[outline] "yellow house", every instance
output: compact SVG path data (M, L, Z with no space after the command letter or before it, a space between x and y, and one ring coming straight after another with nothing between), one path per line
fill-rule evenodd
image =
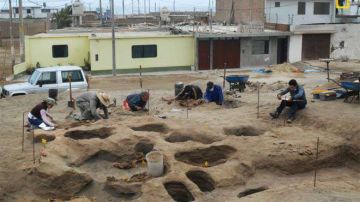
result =
M25 63L14 66L14 75L24 72L27 68L38 67L36 66L44 67L62 65L91 66L92 73L97 74L102 74L111 73L112 69L112 38L110 33L84 33L80 34L74 33L66 34L41 34L25 37ZM116 33L116 64L117 72L122 73L133 72L138 71L140 64L144 71L190 70L195 62L195 40L193 35L173 35L163 32L133 32L129 33Z

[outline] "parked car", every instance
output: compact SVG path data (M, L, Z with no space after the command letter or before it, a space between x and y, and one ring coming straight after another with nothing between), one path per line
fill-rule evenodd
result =
M86 77L84 72L81 67L75 66L58 66L54 67L41 68L36 69L29 78L27 82L21 83L12 84L3 86L2 91L3 96L14 96L31 94L40 93L47 93L51 89L58 89L58 93L69 89L69 74L71 77L72 89L76 90L79 89L87 89L88 85Z

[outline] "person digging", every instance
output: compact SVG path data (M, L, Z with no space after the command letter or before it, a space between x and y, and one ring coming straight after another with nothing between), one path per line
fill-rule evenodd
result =
M51 109L55 104L56 106L56 100L52 98L47 98L42 102L34 107L28 114L28 121L31 125L46 131L54 130L56 126L56 125L53 120L53 117L48 113L48 109Z
M203 93L200 87L196 85L186 85L180 92L176 97L172 98L166 98L162 97L162 100L167 102L169 104L176 100L177 101L183 101L194 100L200 104L204 101L202 100L203 96Z
M96 121L102 119L108 119L109 115L108 111L108 107L111 105L110 96L103 92L87 92L80 95L80 96L76 98L76 105L79 109L81 113L81 116L75 115L74 119L81 121ZM104 114L105 115L102 115L98 113L98 109L103 110Z
M145 107L149 99L149 95L150 96L148 92L141 92L143 93L133 94L129 95L123 103L123 109L129 111L135 112L136 111L147 111L147 109Z
M282 100L280 105L275 112L269 114L274 119L278 118L285 107L290 107L290 110L288 116L287 123L291 123L294 121L295 117L297 111L305 108L307 104L307 102L304 88L298 85L297 80L293 79L289 81L289 87L285 90L278 94L277 97L280 100ZM290 97L288 99L281 97L287 94L288 93L290 93Z

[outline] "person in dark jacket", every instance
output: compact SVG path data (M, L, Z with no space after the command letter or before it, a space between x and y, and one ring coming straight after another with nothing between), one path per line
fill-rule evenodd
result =
M207 85L207 87L204 98L206 102L214 102L218 105L222 105L224 101L223 93L222 88L218 85L214 85L214 83L212 82L208 82Z
M28 115L28 120L30 124L31 125L42 129L46 131L53 130L54 130L56 126L53 122L53 117L48 113L48 109L51 109L56 103L56 101L52 98L47 98L42 102L34 107Z
M170 104L174 101L177 100L177 101L194 100L201 100L203 97L203 93L200 87L195 85L186 85L175 98L162 98L163 101L167 101L169 105Z
M138 111L145 110L145 107L149 99L149 93L147 92L141 92L143 93L133 94L129 95L123 103L123 107L125 110L132 111Z
M307 101L305 91L303 87L299 86L296 80L294 79L293 79L289 81L289 87L285 90L278 94L277 97L280 100L282 100L280 105L275 112L269 114L274 119L278 118L283 110L286 106L290 107L290 109L287 122L292 123L295 118L296 113L297 111L305 108L307 104ZM287 95L285 94L290 93L290 97L288 98L284 98L281 96Z

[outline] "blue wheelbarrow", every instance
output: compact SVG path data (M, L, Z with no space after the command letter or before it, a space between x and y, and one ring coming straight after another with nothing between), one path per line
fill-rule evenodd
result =
M359 100L360 98L360 83L351 81L341 81L340 83L341 87L345 89L347 91L347 95L345 99L345 102L350 102L350 103L354 101L355 100ZM349 100L350 98L351 97L351 100ZM351 96L349 96L350 94Z
M226 76L225 80L229 83L230 86L230 90L237 90L241 92L245 92L244 91L246 87L246 84L249 79L249 75L229 75L231 76Z

